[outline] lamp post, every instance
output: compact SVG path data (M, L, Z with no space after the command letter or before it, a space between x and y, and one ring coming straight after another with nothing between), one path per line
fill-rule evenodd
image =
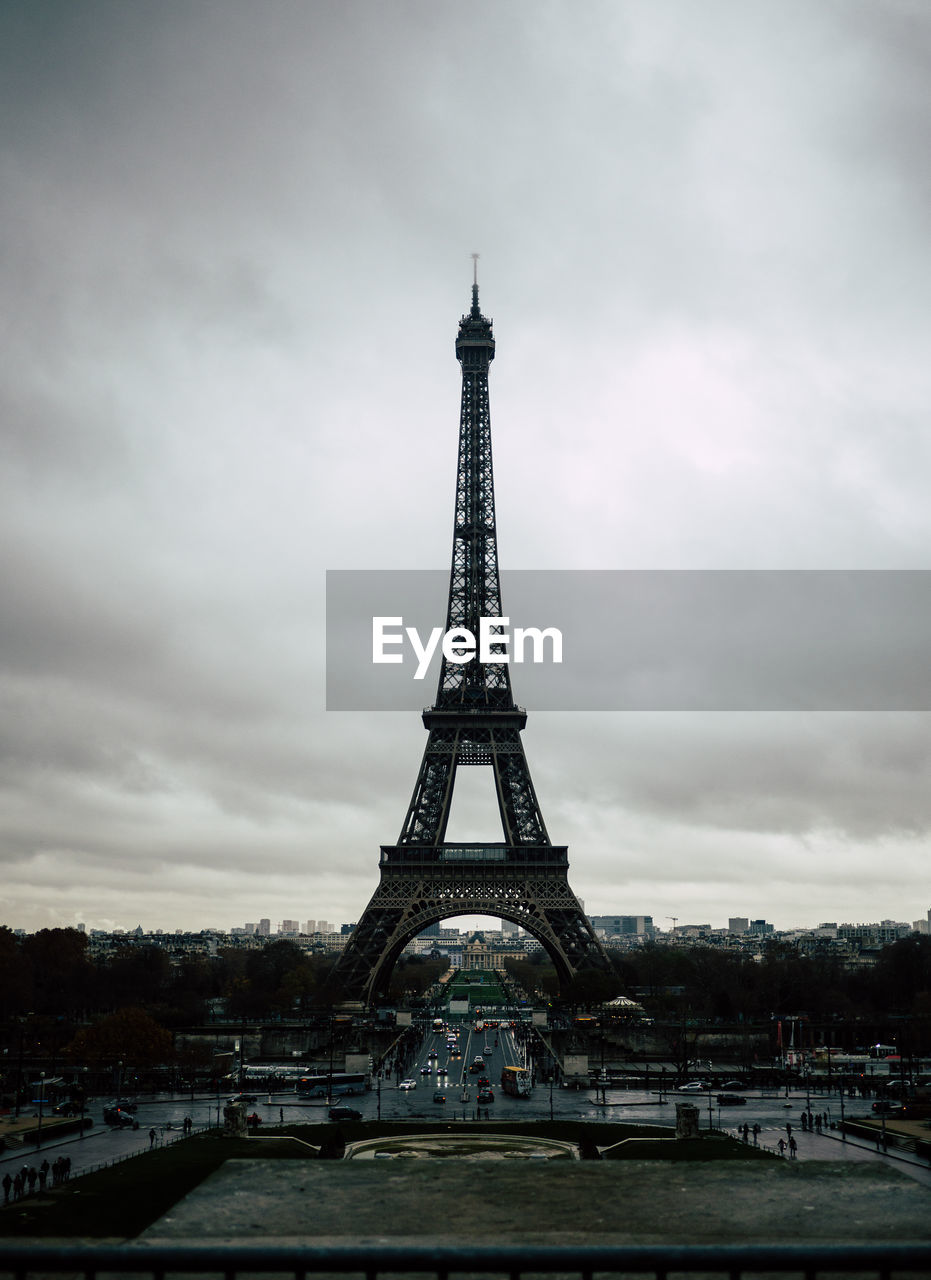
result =
M20 1097L22 1089L22 1081L24 1048L25 1018L19 1018L19 1049L16 1091L14 1113L14 1118L18 1118L20 1113Z
M806 1111L809 1118L808 1122L810 1125L811 1112L810 1101L811 1079L811 1069L810 1064L806 1064L805 1074L806 1092Z
M83 1139L85 1127L84 1123L87 1092L87 1068L82 1066L81 1071L80 1094L80 1118L81 1122L80 1129L80 1138Z
M36 1142L37 1150L41 1145L41 1138L43 1114L44 1087L45 1081L45 1072L40 1072L39 1083L39 1096L38 1100L39 1104L38 1120L37 1137Z
M841 1124L841 1131L842 1141L846 1142L846 1134L844 1126L844 1092L843 1079L840 1086Z

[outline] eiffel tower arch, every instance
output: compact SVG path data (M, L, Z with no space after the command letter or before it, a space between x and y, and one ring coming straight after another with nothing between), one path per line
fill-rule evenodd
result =
M391 972L406 944L431 924L457 915L484 914L508 919L533 935L550 955L563 985L583 968L610 969L610 963L568 881L567 847L551 845L532 783L520 735L526 724L526 712L514 703L507 662L449 661L443 656L435 704L422 713L429 739L397 844L381 846L380 882L331 974L329 991L335 998L370 1003L385 994ZM446 631L465 629L478 636L480 618L502 618L497 549L488 385L489 366L496 350L491 321L480 313L477 279L473 280L471 309L460 321L456 344L462 379L455 516ZM450 844L445 839L457 770L466 766L492 769L503 838L500 843Z

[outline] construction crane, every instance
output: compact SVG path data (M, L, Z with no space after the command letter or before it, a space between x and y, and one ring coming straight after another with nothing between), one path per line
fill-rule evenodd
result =
M671 920L673 925L672 931L675 936L678 917L671 916L666 918Z

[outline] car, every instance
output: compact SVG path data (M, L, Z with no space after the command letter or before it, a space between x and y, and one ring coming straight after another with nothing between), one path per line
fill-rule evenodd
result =
M690 1093L707 1091L708 1087L707 1083L703 1081L692 1081L680 1086L678 1091Z
M481 1076L477 1083L479 1088L490 1088L490 1081L489 1077L485 1076Z
M135 1117L129 1112L117 1107L105 1107L103 1113L103 1117L106 1123L118 1128L139 1128L139 1124Z
M342 1105L330 1107L328 1113L329 1119L335 1121L358 1121L362 1119L362 1113L356 1109Z
M884 1115L894 1114L902 1112L905 1109L903 1103L893 1100L885 1100L881 1099L872 1104L872 1111L877 1114Z
M439 1090L436 1090L433 1095L433 1102L442 1104L445 1103L446 1099L445 1093Z
M399 1082L398 1087L399 1090L406 1091L416 1089L418 1083L413 1079L405 1079Z
M256 1095L245 1093L230 1096L227 1100L229 1104L235 1104L239 1103L246 1104L255 1104L258 1100Z
M744 1090L747 1086L741 1080L730 1080L719 1086L722 1091L739 1091Z
M432 1068L428 1065L421 1068L421 1075L428 1075L432 1074Z
M494 1093L490 1088L479 1090L477 1098L478 1103L485 1104L494 1102Z
M719 1106L746 1105L747 1099L740 1095L732 1093L719 1093L717 1096L717 1102Z
M448 1074L448 1068L445 1066L439 1066L437 1069L437 1074L440 1076L444 1076Z
M486 1045L483 1049L483 1056L492 1056L494 1051L492 1046Z

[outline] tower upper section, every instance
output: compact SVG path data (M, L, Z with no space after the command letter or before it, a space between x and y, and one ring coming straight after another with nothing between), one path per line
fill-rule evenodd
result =
M472 307L460 320L455 352L463 370L452 561L446 630L463 629L478 637L480 619L502 617L497 551L488 382L488 369L496 351L491 321L480 313L477 280L472 286ZM452 712L514 712L507 663L479 662L477 656L465 663L442 661L435 711Z
M472 285L472 304L470 312L461 318L455 347L457 359L466 367L478 367L483 364L485 369L494 357L495 347L491 320L483 316L479 308L478 293L478 283Z

